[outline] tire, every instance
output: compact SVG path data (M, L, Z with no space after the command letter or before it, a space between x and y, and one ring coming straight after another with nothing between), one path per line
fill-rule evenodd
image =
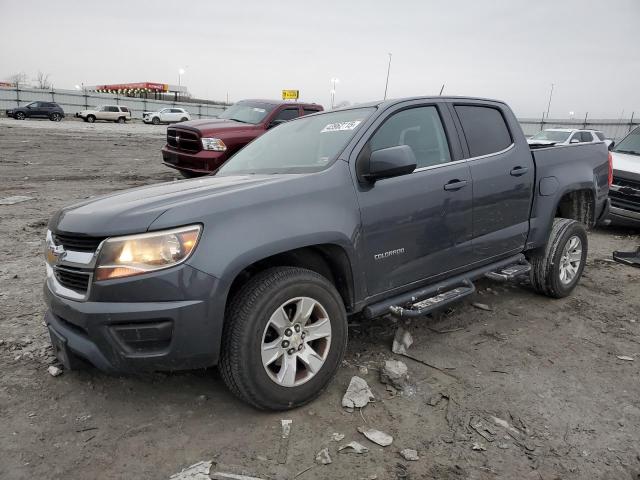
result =
M276 267L264 271L249 280L235 295L226 310L221 357L219 368L224 382L237 397L258 409L271 410L286 410L304 405L319 395L330 382L342 361L347 343L347 319L342 299L331 282L316 272L300 268L288 267ZM296 313L303 307L310 312L309 320L295 323ZM274 318L282 324L275 329ZM305 366L315 362L315 370ZM315 339L310 337L320 335L325 337ZM304 359L315 361L306 364ZM266 355L272 359L263 360ZM280 374L284 379L278 381ZM293 375L285 374L294 371Z
M96 121L96 117L93 115L89 115L86 117L86 121L90 123L94 123Z
M157 125L161 124L160 123L160 119L157 117L153 117L152 120L152 124Z
M124 117L120 117L115 121L118 123L122 124L126 122L126 118Z
M24 113L22 112L17 112L13 114L14 119L19 120L24 120L26 117Z
M553 298L562 298L568 296L576 286L582 274L586 261L588 246L588 240L585 226L581 223L571 219L555 218L547 244L544 249L528 256L532 267L530 274L531 284L537 292ZM579 253L576 246L580 249Z
M51 121L58 122L62 120L62 118L61 114L55 112L51 114L49 118Z
M183 170L179 170L180 173L183 178L187 179L196 178L204 175L205 174L200 174L189 171Z
M188 121L187 117L182 117L180 121L181 122L183 122Z

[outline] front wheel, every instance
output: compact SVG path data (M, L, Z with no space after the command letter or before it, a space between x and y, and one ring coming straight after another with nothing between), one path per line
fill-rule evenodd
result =
M588 246L588 241L585 226L581 223L574 220L562 218L555 218L547 244L544 250L531 255L529 259L532 267L530 274L531 283L535 290L550 297L559 298L568 296L577 284L582 274L586 261Z
M89 123L94 123L96 121L96 117L93 115L89 115L86 117L86 121Z
M22 112L17 112L13 114L14 118L14 119L19 120L24 120L25 118L25 114Z
M234 297L226 312L223 346L219 368L226 384L236 396L259 409L284 410L304 405L316 397L330 382L343 359L347 340L347 322L345 309L340 295L329 280L313 271L290 267L276 267L260 273L248 281Z
M152 122L153 125L159 125L160 123L160 119L157 117L153 117Z

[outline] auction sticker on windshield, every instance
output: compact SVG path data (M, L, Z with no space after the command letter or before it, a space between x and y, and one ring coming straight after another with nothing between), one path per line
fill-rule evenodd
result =
M321 131L321 133L339 131L343 131L354 130L361 122L361 120L357 120L353 121L339 122L326 125Z

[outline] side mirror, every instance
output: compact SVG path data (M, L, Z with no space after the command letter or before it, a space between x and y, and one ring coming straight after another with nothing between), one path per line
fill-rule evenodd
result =
M580 140L576 138L572 138L570 141L570 144L580 143Z
M362 172L362 177L370 182L374 182L380 179L394 177L412 173L416 167L416 159L412 149L406 145L400 145L375 151L370 154L368 164L368 168L365 167Z
M611 142L608 146L608 150L612 151L615 146L615 141L611 141Z
M278 119L274 119L276 120L271 121L267 128L270 129L279 125L286 122L288 120Z

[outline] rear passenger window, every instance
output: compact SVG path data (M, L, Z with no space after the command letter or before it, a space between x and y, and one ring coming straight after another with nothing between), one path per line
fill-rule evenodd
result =
M303 115L313 114L314 113L318 113L320 110L317 109L303 108Z
M111 112L119 112L119 110L117 106L108 106L106 111Z
M289 120L297 118L299 116L299 112L298 108L290 108L282 110L278 113L274 120Z
M592 134L589 132L581 132L581 141L584 142L592 142L593 140Z
M449 162L451 159L445 133L436 106L413 108L401 111L388 118L384 123L374 134L368 143L371 152L395 146L406 145L412 149L416 158L417 169Z
M595 134L598 138L599 140L604 141L606 137L605 136L602 132L595 132Z
M459 105L454 107L461 123L470 152L471 157L475 157L495 153L504 150L512 144L512 139L502 113L496 108L480 106L467 106Z

